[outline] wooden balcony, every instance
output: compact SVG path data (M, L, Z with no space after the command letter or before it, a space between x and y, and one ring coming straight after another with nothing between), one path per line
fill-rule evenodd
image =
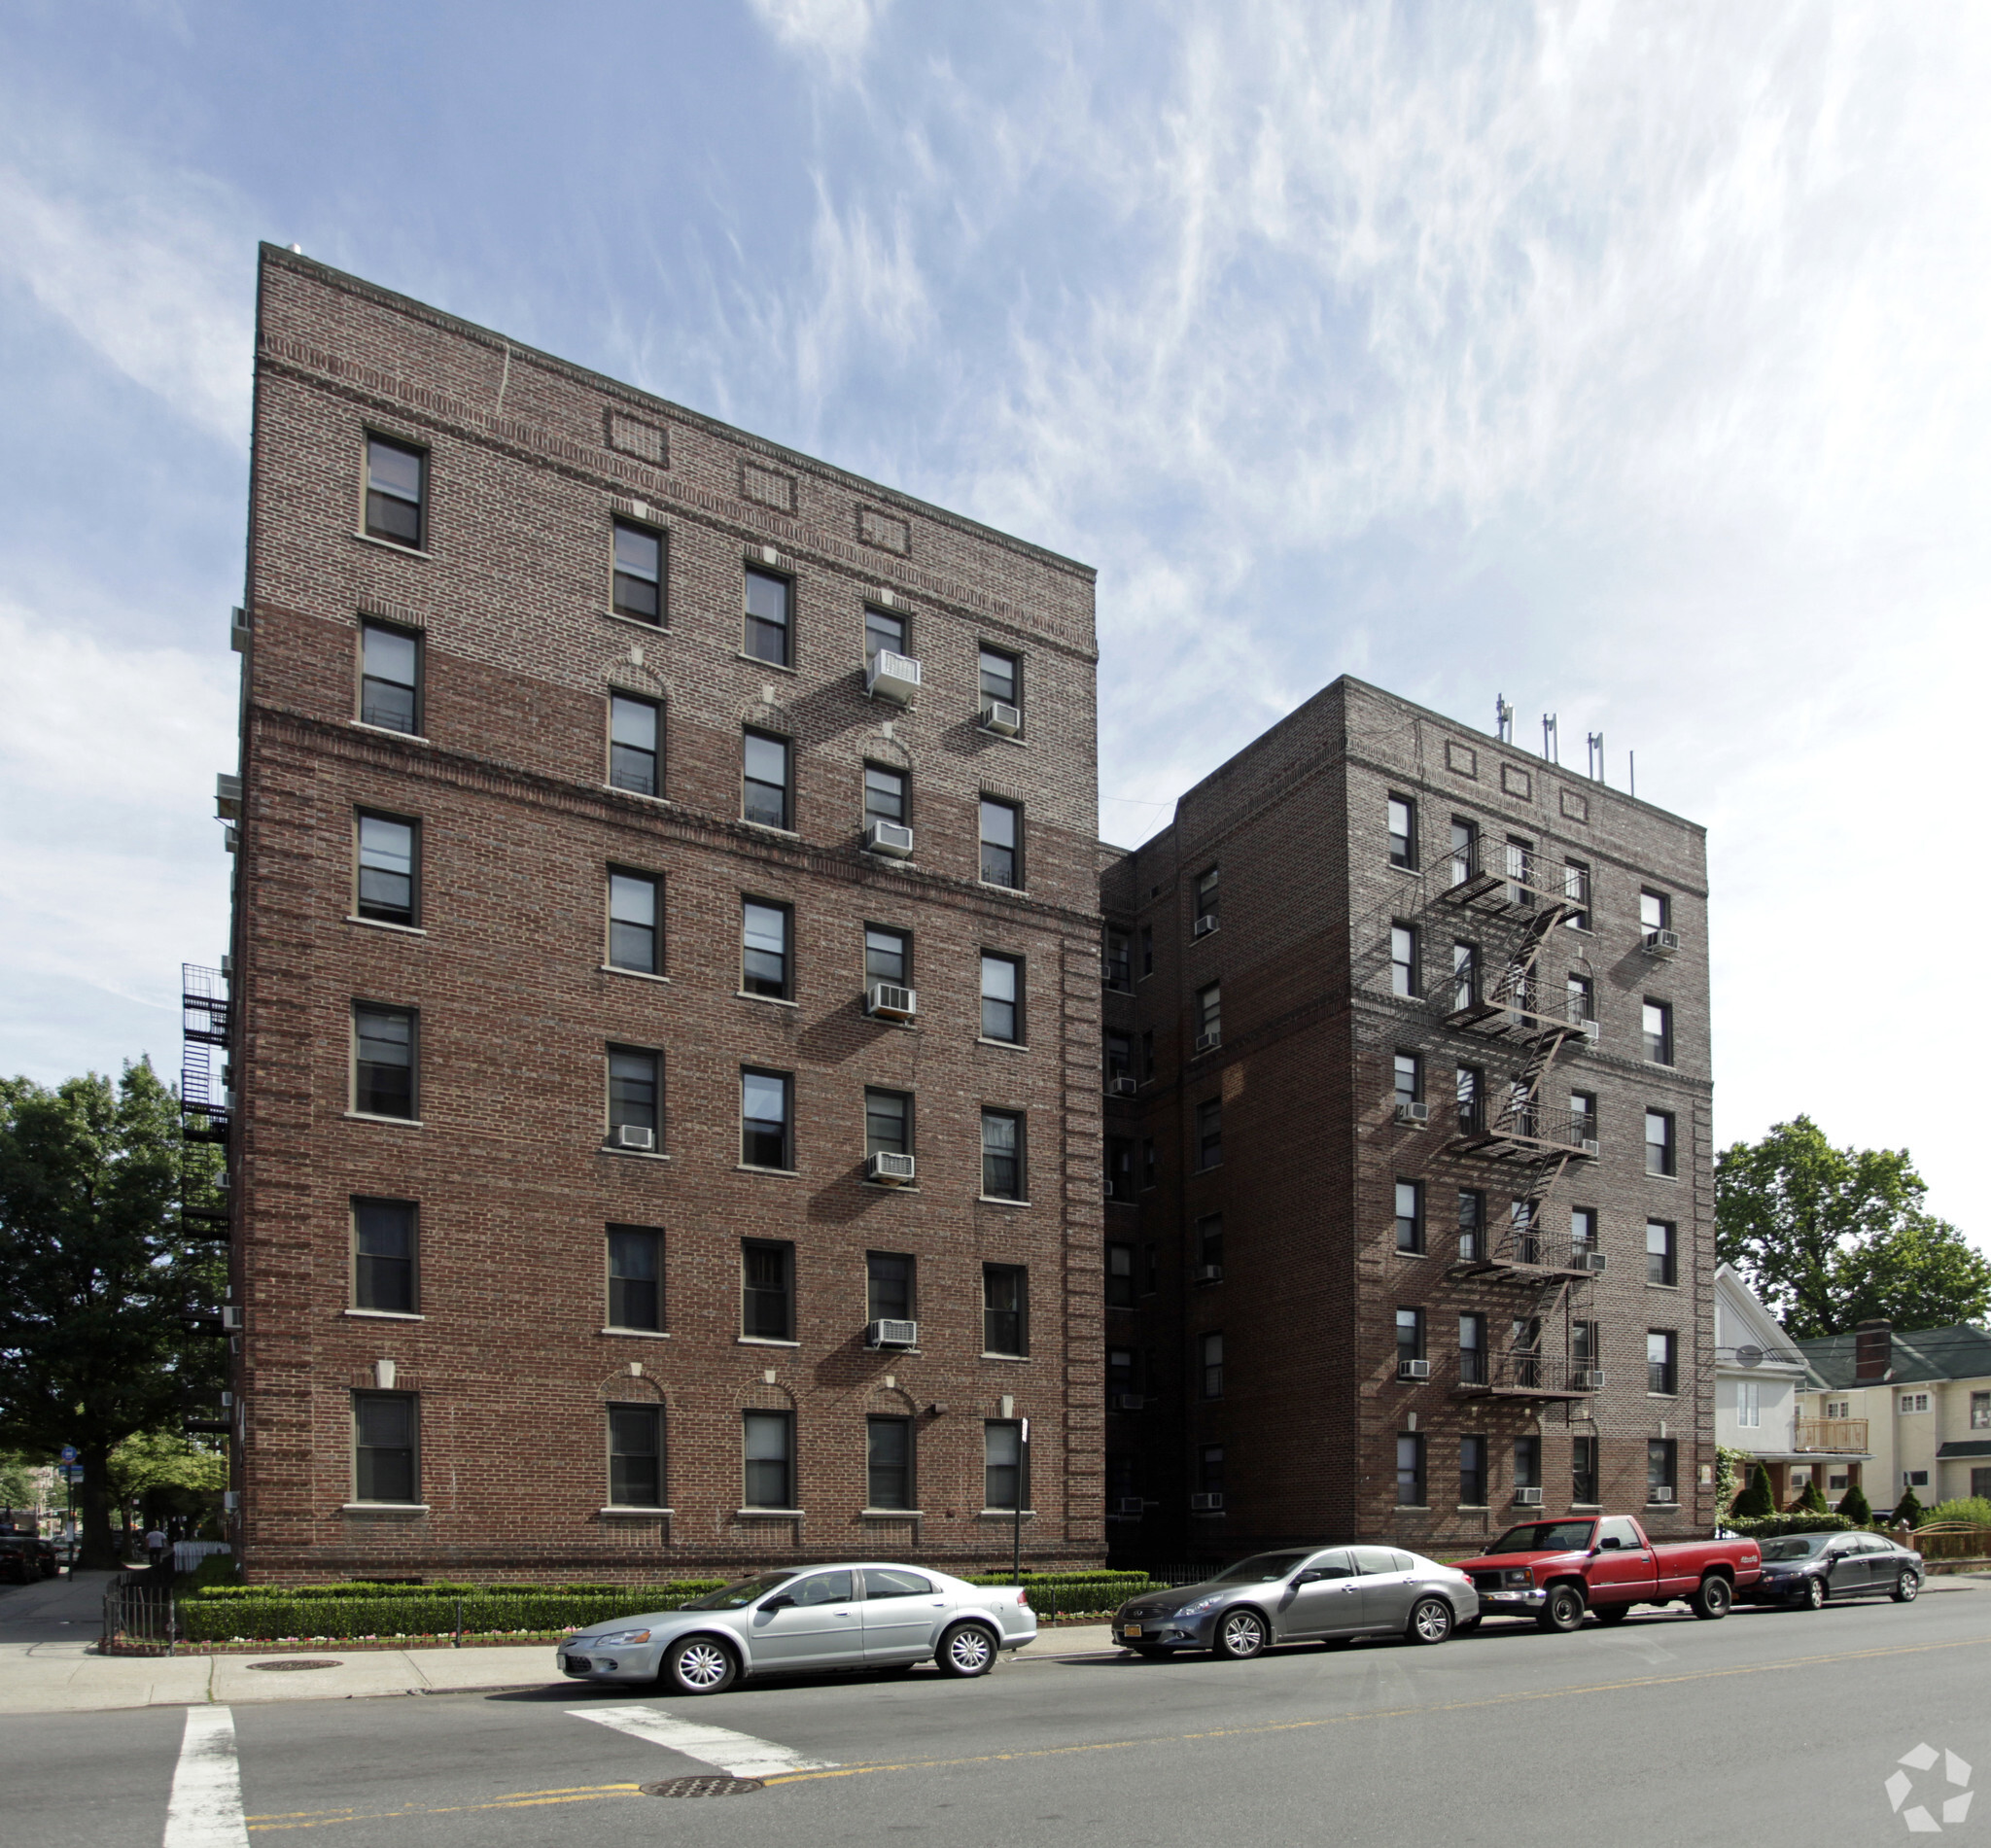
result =
M1794 1449L1799 1452L1864 1453L1869 1450L1869 1420L1861 1418L1820 1419L1799 1418L1796 1424Z

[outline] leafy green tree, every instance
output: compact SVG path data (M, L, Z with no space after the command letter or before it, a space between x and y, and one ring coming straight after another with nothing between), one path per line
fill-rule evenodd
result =
M0 1453L0 1507L17 1510L34 1509L42 1498L34 1472L35 1465L24 1455L13 1452Z
M1891 1517L1895 1524L1905 1524L1912 1528L1921 1524L1925 1517L1923 1508L1911 1487L1906 1489L1894 1510Z
M175 1432L140 1432L124 1440L110 1456L109 1479L113 1498L121 1510L135 1502L143 1505L148 1518L174 1515L192 1517L205 1513L227 1486L227 1454Z
M1759 1462L1753 1471L1748 1485L1737 1498L1730 1513L1746 1518L1759 1518L1765 1517L1777 1512L1766 1469Z
M1904 1328L1935 1327L1981 1318L1991 1309L1991 1264L1955 1227L1922 1209L1927 1188L1905 1151L1835 1149L1807 1116L1775 1126L1757 1143L1737 1143L1718 1155L1715 1170L1718 1258L1734 1266L1796 1340L1848 1332L1861 1320L1884 1319Z
M1991 1498L1978 1496L1953 1499L1942 1503L1928 1511L1927 1521L1962 1522L1991 1529Z
M1804 1488L1799 1499L1798 1508L1803 1512L1813 1514L1824 1514L1834 1512L1828 1507L1815 1477L1808 1479Z
M1872 1510L1860 1484L1854 1482L1848 1488L1835 1511L1862 1526L1869 1525L1872 1519Z
M144 1063L126 1067L119 1081L89 1073L50 1090L24 1079L0 1081L0 1443L48 1455L73 1443L85 1472L79 1494L84 1565L106 1566L117 1562L110 1523L112 1453L129 1437L176 1424L191 1398L213 1397L224 1376L222 1342L185 1328L183 1311L218 1301L225 1272L216 1245L184 1239L177 1211L184 1181L196 1204L222 1163L217 1148L182 1143L178 1100Z

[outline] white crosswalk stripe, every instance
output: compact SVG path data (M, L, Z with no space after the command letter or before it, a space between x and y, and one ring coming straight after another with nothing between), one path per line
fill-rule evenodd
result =
M585 1719L640 1739L670 1748L738 1777L769 1777L797 1771L836 1769L832 1762L812 1759L776 1744L747 1734L672 1716L645 1705L569 1710L571 1717Z
M247 1831L244 1819L232 1714L227 1706L187 1708L181 1752L176 1765L161 1848L247 1848Z

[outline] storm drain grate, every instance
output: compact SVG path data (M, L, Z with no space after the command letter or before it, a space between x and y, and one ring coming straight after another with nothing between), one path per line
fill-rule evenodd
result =
M326 1669L342 1665L338 1659L320 1657L304 1657L300 1658L286 1658L253 1662L246 1665L251 1669L265 1671L285 1671Z
M643 1794L663 1797L696 1797L724 1796L754 1793L765 1788L761 1779L704 1775L686 1776L639 1786Z

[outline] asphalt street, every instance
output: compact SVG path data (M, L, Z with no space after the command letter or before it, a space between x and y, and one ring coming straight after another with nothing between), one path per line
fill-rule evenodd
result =
M524 1692L23 1716L0 1726L0 1803L11 1838L50 1848L194 1848L290 1838L355 1848L491 1848L491 1844L762 1843L877 1841L887 1834L943 1831L951 1843L1240 1842L1496 1843L1582 1838L1618 1843L1851 1843L1905 1839L1908 1810L1952 1808L1944 1835L1991 1834L1991 1810L1957 1816L1956 1799L1991 1770L1991 1586L1950 1584L1903 1608L1883 1601L1804 1613L1739 1611L1718 1624L1661 1612L1562 1637L1501 1623L1431 1650L1393 1643L1280 1651L1250 1664L1109 1656L1006 1664L982 1682L854 1677L748 1687L712 1699L669 1698L559 1684ZM765 1781L751 1794L691 1798L646 1796L642 1784L730 1770ZM1897 1807L1886 1786L1898 1770L1912 1788ZM1936 1763L1901 1767L1925 1745Z

